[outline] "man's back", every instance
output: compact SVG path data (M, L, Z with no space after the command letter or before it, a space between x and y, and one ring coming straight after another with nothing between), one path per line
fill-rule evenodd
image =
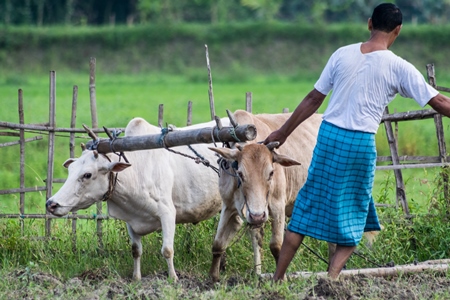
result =
M324 119L337 126L348 129L375 133L379 126L384 109L394 98L397 93L415 99L422 107L436 94L435 90L428 86L420 72L412 65L388 50L381 50L365 53L361 51L362 43L358 43L339 48L330 58L314 88L326 95L332 88L333 90L327 109L324 114Z

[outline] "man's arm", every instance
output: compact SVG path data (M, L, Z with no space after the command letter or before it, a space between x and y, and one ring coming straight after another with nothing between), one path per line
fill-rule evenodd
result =
M285 142L287 138L297 127L300 124L314 113L316 112L323 102L326 96L315 89L313 89L302 101L297 107L288 120L277 130L273 132L265 139L263 143L267 144L270 142L280 142L280 146Z
M439 113L448 117L450 117L450 98L444 95L439 93L439 94L432 98L428 103L431 107Z

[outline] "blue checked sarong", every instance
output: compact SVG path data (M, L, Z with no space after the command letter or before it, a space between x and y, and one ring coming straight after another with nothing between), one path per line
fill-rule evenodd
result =
M381 231L372 195L372 189L376 165L376 159L375 134L344 129L322 120L306 182L298 193L291 219L288 226L288 230L314 238L344 246L356 246L360 241L364 231Z

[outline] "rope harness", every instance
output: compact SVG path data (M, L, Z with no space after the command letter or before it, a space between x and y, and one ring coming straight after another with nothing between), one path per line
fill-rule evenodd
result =
M356 250L351 254L354 255L355 255L361 258L375 266L380 268L385 267L392 267L394 266L393 262L391 262L385 265L381 265L369 259L368 258L357 251ZM329 262L318 253L316 252L306 244L303 241L302 244L303 245L312 253L322 261L329 266Z
M110 140L110 149L112 153L116 154L119 158L119 162L121 161L122 157L126 163L130 163L123 152L116 152L114 148L114 142L117 138L122 132L121 130L117 130L113 129L111 133L106 127L103 127L105 132L108 136ZM104 194L101 199L101 201L106 201L110 199L114 191L118 181L118 174L111 171L108 176L109 176L109 181L108 190ZM98 145L100 140L96 137L91 137L93 138L93 142L89 149L93 151L97 151ZM99 153L110 162L112 162L110 158L105 154Z
M165 137L169 132L173 131L173 127L169 126L170 127L161 128L161 135L158 142L163 147L168 151L194 160L198 164L202 163L204 166L209 167L215 171L219 176L219 169L211 164L208 160L195 150L191 145L187 145L191 151L196 155L192 156L172 149L168 147L165 143ZM211 134L212 142L216 148L217 147L216 142L214 136L214 132L217 131L217 137L219 136L218 133L219 128L215 125L211 130ZM234 141L240 142L235 133L235 128L231 127L229 131L230 135L236 140ZM228 143L220 141L220 138L218 142L222 142L224 146L227 145L229 147ZM220 166L220 158L218 162Z
M109 182L108 189L103 196L102 195L101 201L105 201L109 200L113 193L118 180L118 173L109 172ZM106 158L110 163L111 161L111 159L106 155L102 154L102 156Z
M236 161L230 164L233 171L233 173L227 170L230 169L230 165L228 161L224 158L220 157L218 161L219 166L222 171L232 177L236 178L237 183L237 187L239 190L242 186L242 182L240 176L235 173L238 169L238 162ZM251 212L250 208L248 204L247 198L241 189L244 199L244 208L245 206L251 215ZM263 223L259 224L251 224L247 223L249 227L254 228L259 228L263 226L264 225ZM267 193L266 198L266 204L267 206L269 193Z

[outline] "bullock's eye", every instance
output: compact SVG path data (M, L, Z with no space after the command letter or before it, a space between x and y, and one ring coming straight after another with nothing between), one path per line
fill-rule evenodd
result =
M244 181L244 176L242 172L240 171L238 171L237 174L242 181L243 183Z
M83 179L90 179L92 176L92 174L90 173L86 173L83 175Z
M269 175L268 180L269 182L272 178L274 173L272 170Z

